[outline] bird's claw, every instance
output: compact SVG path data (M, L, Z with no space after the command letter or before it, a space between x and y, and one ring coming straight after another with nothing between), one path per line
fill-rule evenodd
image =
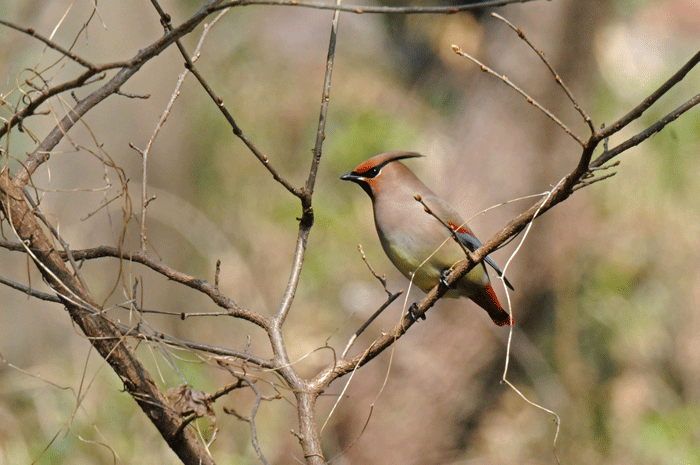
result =
M446 268L441 274L439 279L439 283L444 286L448 289L453 289L454 287L449 285L447 282L447 278L450 274L450 270Z
M409 316L410 315L414 322L418 322L419 316L414 312L418 309L416 308L418 307L416 303L414 303L409 307L408 312ZM425 314L421 314L419 319L426 320L426 318Z

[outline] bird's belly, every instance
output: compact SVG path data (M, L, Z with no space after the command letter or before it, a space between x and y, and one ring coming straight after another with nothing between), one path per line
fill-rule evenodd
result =
M401 235L401 237L389 238L380 236L380 240L385 252L396 268L416 286L427 293L431 289L437 285L443 272L465 257L463 250L447 235L448 240L424 241L418 240L413 235ZM473 268L457 285L456 288L447 292L445 296L454 298L462 296L469 296L478 289L489 282L488 276L482 264Z

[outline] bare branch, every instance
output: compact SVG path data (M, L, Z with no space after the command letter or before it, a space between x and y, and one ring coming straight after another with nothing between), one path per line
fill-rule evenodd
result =
M217 95L203 76L194 65L193 61L190 57L181 41L177 39L176 44L182 55L185 60L185 68L193 74L224 116L231 127L234 134L241 140L263 165L273 177L273 179L279 183L292 194L301 198L302 194L301 190L295 187L288 181L280 175L278 171L270 164L268 157L264 155L250 139L246 136L224 104L223 98ZM151 0L151 2L161 16L161 23L166 31L171 31L170 16L164 12L156 0ZM225 6L214 10L224 10L222 14L226 12L230 6Z
M654 103L684 78L700 61L700 50L681 68L655 91L629 112L612 124L601 130L601 137L606 138L618 132L630 123L638 118Z
M612 173L607 174L600 177L596 178L583 182L581 182L574 187L572 191L576 191L582 188L587 187L593 184L607 179L612 177L617 174L616 172L612 172Z
M185 285L203 293L208 296L219 306L229 311L229 315L249 321L264 329L268 328L270 324L267 318L257 312L240 307L232 300L225 296L211 284L171 268L141 252L125 252L113 247L105 246L100 246L95 248L73 251L73 256L78 260L87 260L105 257L113 257L142 264L170 279Z
M390 293L386 301L381 305L379 309L374 312L372 316L355 332L346 345L346 346L341 355L341 358L345 358L348 352L353 345L356 340L373 321L392 303L401 295L403 294L403 290L401 290L394 294Z
M577 136L562 122L553 114L516 85L509 80L507 76L497 73L467 53L462 51L461 48L456 45L452 45L453 51L459 55L467 58L480 66L481 70L496 77L523 96L527 101L538 109L559 126L569 135L582 146L584 146L584 141Z
M138 94L126 93L121 91L117 91L116 94L122 96L129 98L136 99L140 99L145 100L151 98L150 94L144 94L142 95Z
M376 279L379 280L388 296L394 295L388 290L387 285L386 275L379 276L373 268L369 262L366 256L361 244L358 244L358 249L361 255L362 259L366 264L369 270ZM404 291L400 291L399 294L402 292Z
M700 103L700 94L698 94L673 111L668 114L652 125L643 131L630 138L613 148L605 151L590 165L594 168L602 166L616 156L632 147L637 145L663 129L667 125L674 121L684 113Z
M0 283L14 289L24 293L29 296L37 298L43 300L56 303L64 303L58 296L42 292L36 290L13 281L7 279L0 276Z
M249 423L251 432L251 441L254 449L258 457L265 465L269 465L259 445L255 423L255 418L261 402L263 401L271 401L281 398L281 395L271 396L264 396L255 384L254 380L243 374L236 373L227 366L225 366L234 377L238 378L239 383L243 383L248 386L254 391L256 398L250 413L248 416L243 416L239 414L234 410L230 408L224 408L224 411L235 416L240 420Z
M450 14L477 9L495 7L518 3L526 3L535 0L487 0L482 2L450 6L407 6L403 7L375 6L366 5L360 6L348 5L342 6L338 4L335 5L323 3L292 0L235 0L222 4L219 8L239 6L260 5L268 5L291 6L314 9L331 10L360 14L366 13L373 14Z
M0 207L21 241L28 247L32 247L36 252L32 256L44 278L63 302L75 322L90 339L93 346L110 365L124 383L126 391L130 393L176 454L186 463L214 464L212 458L189 430L177 432L181 419L171 411L163 394L133 351L124 341L121 331L110 321L102 315L91 310L95 309L99 311L99 307L92 297L76 278L70 272L42 230L25 199L22 190L11 181L6 169L0 172ZM72 296L78 299L77 304Z
M98 67L74 54L70 51L65 49L51 40L38 33L32 28L24 28L2 19L0 19L0 24L1 24L17 31L22 32L35 38L42 42L46 45L86 68L92 71L98 70Z
M319 120L317 130L312 162L304 190L301 192L302 212L291 274L279 309L275 317L279 325L283 324L290 309L296 292L303 264L308 236L314 221L314 216L312 206L312 197L317 173L322 153L322 146L325 139L325 126L330 94L331 80L335 56L335 50L340 12L336 10L333 16L326 65ZM340 0L336 0L336 4L340 5Z
M110 246L101 246L90 249L71 251L75 260L88 260L107 257L117 258L141 264L148 267L171 280L185 285L203 293L208 296L218 305L227 310L228 315L249 321L264 329L268 328L270 324L267 318L256 312L240 307L232 300L223 295L217 288L211 284L171 268L141 252L129 253ZM26 249L21 245L0 240L0 246L9 250L22 252ZM67 260L66 252L57 252L62 260ZM31 246L29 250L35 250Z
M222 0L210 0L179 27L173 29L151 45L141 50L129 61L103 65L87 71L72 81L50 88L43 92L40 97L33 101L23 110L14 114L6 124L0 127L0 137L4 136L10 129L32 113L39 105L52 96L83 85L88 79L103 70L119 67L120 71L104 85L76 104L34 151L14 176L13 181L20 188L25 186L36 169L48 159L51 151L62 139L69 129L79 121L82 116L104 99L118 91L145 63L171 45L178 39L191 31L211 14Z
M591 119L578 103L572 93L563 81L558 73L554 69L546 58L544 52L537 49L525 35L522 29L516 27L509 21L497 13L490 13L493 17L503 22L516 32L521 39L532 49L543 62L554 77L556 82L563 90L575 108L589 127L592 132L596 132Z
M252 355L247 352L243 352L221 347L178 338L156 331L149 333L145 332L142 326L134 327L130 328L122 325L117 325L120 329L123 335L127 336L140 338L145 340L163 343L178 348L185 348L223 357L228 357L246 362L251 363L261 368L271 370L275 368L271 360L266 359Z

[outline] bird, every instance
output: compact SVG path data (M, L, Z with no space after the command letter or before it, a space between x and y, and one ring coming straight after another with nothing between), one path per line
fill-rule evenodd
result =
M368 195L372 202L376 229L383 249L390 260L401 273L426 293L439 284L447 285L446 278L455 264L466 258L463 247L473 252L482 245L456 210L427 187L401 160L424 156L414 152L390 152L377 155L358 165L352 172L342 175L340 179L358 184ZM467 297L486 311L496 325L513 325L512 317L501 306L491 284L484 262L491 266L500 277L504 274L490 256L486 256L484 260L451 287L444 295L449 298ZM414 305L408 310L415 321ZM503 277L507 286L513 290L512 285Z

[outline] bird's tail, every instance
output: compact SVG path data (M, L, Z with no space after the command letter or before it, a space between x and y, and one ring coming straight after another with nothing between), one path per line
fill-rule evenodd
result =
M475 293L468 297L485 310L489 315L495 324L499 326L507 325L511 325L513 321L509 314L503 309L498 300L493 288L489 282L483 287Z

